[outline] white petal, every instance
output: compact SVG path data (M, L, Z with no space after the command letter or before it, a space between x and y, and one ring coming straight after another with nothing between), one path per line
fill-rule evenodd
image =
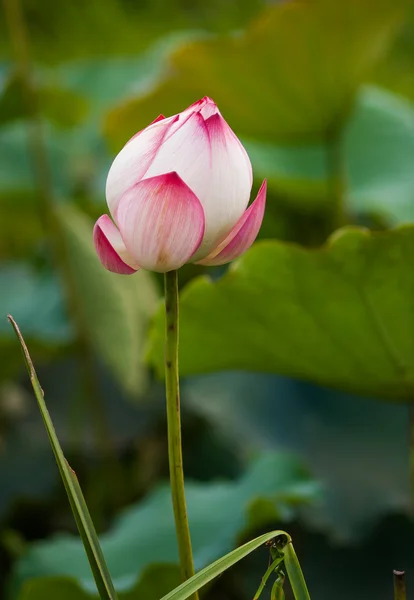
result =
M206 231L202 245L196 255L194 260L199 260L207 255L227 235L243 214L248 204L252 185L252 168L248 155L241 143L220 114L216 113L205 121L209 135L212 155L212 166L207 188L201 191L193 187L192 182L187 182L194 190L203 205L206 217Z
M183 117L181 114L177 123L173 123L144 177L151 177L175 170L198 197L204 209L206 226L203 242L197 253L197 259L206 256L227 234L242 215L248 204L252 182L252 168L246 152L240 142L219 114L215 112L205 121L200 111L189 114L185 110L184 122L180 127L176 127ZM218 109L211 101L202 103L201 110L214 111Z
M177 118L176 116L157 121L131 138L115 158L108 173L106 185L106 197L108 206L115 221L119 201L125 192L142 178L152 161L169 129Z

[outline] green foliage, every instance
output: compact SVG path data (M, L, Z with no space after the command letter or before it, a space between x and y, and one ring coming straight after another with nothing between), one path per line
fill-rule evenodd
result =
M22 590L18 597L18 600L54 600L58 597L61 600L89 600L97 598L95 593L89 592L82 588L76 580L63 577L50 577L48 578L39 578L28 581L23 585ZM139 582L129 591L119 594L119 600L158 600L171 590L179 585L180 581L179 567L172 565L162 565L154 564L145 570Z
M346 189L351 209L358 213L376 213L385 217L388 223L395 224L414 222L414 174L412 166L412 157L414 153L414 103L377 88L369 87L364 90L345 129L342 144L342 149L344 162Z
M238 0L227 0L224 6L221 0L213 0L207 4L201 0L193 0L190 11L186 0L154 1L130 2L126 0L91 0L87 3L77 0L67 0L60 7L51 0L40 2L33 0L22 0L26 20L30 23L30 28L32 52L35 59L48 64L54 64L75 58L80 59L92 56L135 54L146 48L153 40L174 30L199 28L220 31L241 27L264 5L263 0L251 0L245 2ZM10 55L9 47L5 46L7 35L4 20L0 24L0 50L3 54Z
M215 283L204 277L195 279L181 295L181 371L183 375L229 369L241 369L290 375L352 392L380 396L393 400L412 400L414 336L414 314L412 302L414 295L414 278L410 263L405 260L414 253L414 227L406 227L373 235L364 229L351 228L336 232L324 248L314 251L274 241L257 243L249 252L231 266L228 273ZM162 351L163 317L159 311L151 337L149 355L158 372L162 374ZM214 318L215 328L208 325Z
M63 295L59 281L54 274L36 269L23 261L15 262L11 261L0 266L0 315L4 315L0 320L0 381L4 382L16 377L21 370L21 355L15 343L15 339L6 318L7 313L13 312L21 324L34 352L40 361L49 361L73 343L74 335L73 329L64 310Z
M51 122L58 127L72 127L78 124L85 117L87 110L86 100L72 91L63 89L56 86L44 86L40 85L36 87L36 95L40 113ZM10 121L24 119L32 116L28 107L24 86L18 74L12 74L4 86L0 98L0 126Z
M46 499L60 483L50 448L46 444L41 445L27 435L27 431L23 432L13 430L2 436L2 449L0 456L1 487L2 491L0 498L0 517L4 518L11 504L16 498L35 499ZM33 462L43 465L41 469L33 469ZM22 366L21 354L19 351L19 362L15 369ZM9 354L11 353L12 347L10 343ZM15 477L18 471L20 477ZM14 347L16 346L14 339Z
M296 206L308 213L327 209L332 202L330 194L328 162L329 146L322 144L292 145L284 146L249 139L243 141L252 162L254 174L257 180L267 179L269 189L275 193L285 196L279 200L291 206Z
M410 2L410 6L402 27L394 43L387 54L377 65L373 74L373 79L375 83L413 100L414 100L414 90L413 79L411 75L414 67L414 38L413 34L414 20L414 5Z
M269 189L278 196L269 203L267 211L272 211L283 205L291 208L296 208L305 214L328 212L333 203L331 182L336 168L343 177L343 203L354 215L375 214L382 217L386 223L396 224L414 222L414 177L411 158L414 151L414 107L411 102L373 86L365 86L357 95L353 108L337 142L289 146L283 146L257 141L245 140L245 145L251 158L257 180L267 177ZM338 164L332 164L332 155L336 152Z
M297 507L316 498L318 487L306 471L294 460L287 456L269 454L263 456L253 464L243 477L236 481L229 481L205 483L186 482L186 490L188 510L196 568L200 569L231 549L240 537L265 525L263 516L270 521L278 519L289 519L295 514ZM118 592L123 592L132 588L141 578L146 569L153 563L178 563L169 485L163 485L150 494L143 502L125 511L106 535L101 537L102 547ZM71 536L61 534L48 542L34 543L16 565L13 587L18 591L25 580L48 575L62 575L74 577L87 589L93 588L93 582L81 541ZM268 501L268 510L264 516L260 510L260 499Z
M293 547L290 536L283 531L275 530L262 535L244 544L206 567L162 597L161 600L185 600L251 553L267 543L277 544L277 551L284 563L289 576L295 600L309 600L309 596L301 568ZM63 600L70 598L74 600L87 600L93 597L85 592L72 580L65 578L50 578L45 580L40 579L26 583L18 600L36 600L42 598L47 599L55 594L63 592ZM146 600L159 599L155 594L165 587L170 583L165 576L165 569L167 569L167 576L171 574L171 567L156 567L147 571L148 583L144 580L130 592L119 596L120 600L137 600L144 596ZM174 579L177 573L172 571Z
M34 189L33 176L30 159L28 154L27 133L27 128L20 123L16 122L10 122L0 128L0 150L2 158L0 169L0 180L2 191L2 200L7 197L11 189L18 192L28 192L28 196L33 200L38 197L37 190ZM30 199L26 200L22 206L30 205ZM33 212L35 212L36 205L33 201ZM14 196L17 201L19 196ZM14 223L16 227L18 221ZM24 216L20 215L23 220Z
M52 600L58 597L61 600L88 600L92 597L83 590L80 587L77 583L70 579L62 578L50 578L48 579L40 579L27 582L23 587L22 592L19 596L19 600Z
M93 222L72 205L65 204L58 207L57 212L65 243L70 272L69 277L71 291L73 295L73 310L77 311L80 324L98 354L105 360L122 386L130 393L136 393L141 390L145 382L145 370L141 359L148 318L156 301L157 294L151 274L142 270L133 277L121 277L105 270L98 259L92 240Z
M43 229L37 205L39 199L37 193L27 189L15 189L1 192L0 195L0 256L3 260L18 259L23 259L35 252L43 238ZM16 183L17 184L19 173L17 172Z
M345 393L289 378L272 375L234 371L189 378L184 386L184 398L188 406L209 420L217 434L231 439L231 445L237 453L255 452L282 447L302 460L324 484L323 502L306 512L306 524L313 530L323 530L334 541L355 546L362 543L373 531L380 520L389 513L410 515L410 490L407 478L409 442L406 432L410 409L410 405L385 402ZM267 503L262 500L256 509L264 516L267 512ZM404 549L394 562L403 561ZM408 548L411 534L407 532ZM381 535L379 527L375 534Z
M131 135L153 120L159 113L175 114L204 94L213 97L238 134L260 140L298 142L317 137L325 140L341 124L349 109L355 92L394 37L408 4L408 0L352 0L338 3L331 0L319 0L313 3L297 2L285 2L269 7L242 35L197 42L186 46L172 57L169 73L151 93L129 100L109 114L106 124L106 132L114 147L119 149Z
M0 286L2 290L0 297L0 311L2 315L6 315L13 310L23 329L28 336L51 343L64 343L72 340L72 331L62 311L62 297L61 290L56 278L47 273L38 273L23 263L13 263L0 268ZM0 336L8 339L13 337L12 332L6 318L0 320ZM31 300L30 304L26 303L29 296Z

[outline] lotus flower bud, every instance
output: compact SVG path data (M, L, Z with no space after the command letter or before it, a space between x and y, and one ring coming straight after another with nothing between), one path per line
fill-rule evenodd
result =
M220 265L230 262L246 251L254 241L262 224L266 197L266 182L264 181L254 202L248 207L252 184L252 167L244 147L223 118L214 102L206 96L181 113L168 118L162 116L131 138L116 157L108 173L106 188L106 198L113 221L106 214L99 218L94 229L94 242L102 264L110 271L123 274L132 274L140 268L160 272L174 270L189 262L207 265Z

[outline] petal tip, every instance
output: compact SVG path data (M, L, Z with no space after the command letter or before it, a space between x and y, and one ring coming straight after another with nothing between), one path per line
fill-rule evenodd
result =
M250 248L257 236L261 227L264 215L266 200L267 181L265 179L262 183L255 200L248 208L224 240L206 257L197 263L207 266L217 266L225 264L237 258Z
M97 221L94 226L93 233L93 238L96 251L102 264L108 271L120 274L129 275L134 273L140 268L136 265L137 268L133 268L122 259L119 252L124 250L125 255L127 251L123 244L121 236L119 232L111 220L107 215L102 215ZM118 250L114 247L118 245Z

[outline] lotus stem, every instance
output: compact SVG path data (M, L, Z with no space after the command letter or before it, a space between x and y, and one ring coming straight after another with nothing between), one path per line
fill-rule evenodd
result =
M184 582L195 574L185 495L182 450L180 400L178 357L179 323L178 284L178 272L174 270L165 273L165 300L166 322L165 362L166 402L167 410L168 444L169 465L172 499L182 578ZM198 594L196 593L192 596L192 600L198 600Z
M406 600L406 590L405 575L404 571L393 570L394 580L394 600Z

